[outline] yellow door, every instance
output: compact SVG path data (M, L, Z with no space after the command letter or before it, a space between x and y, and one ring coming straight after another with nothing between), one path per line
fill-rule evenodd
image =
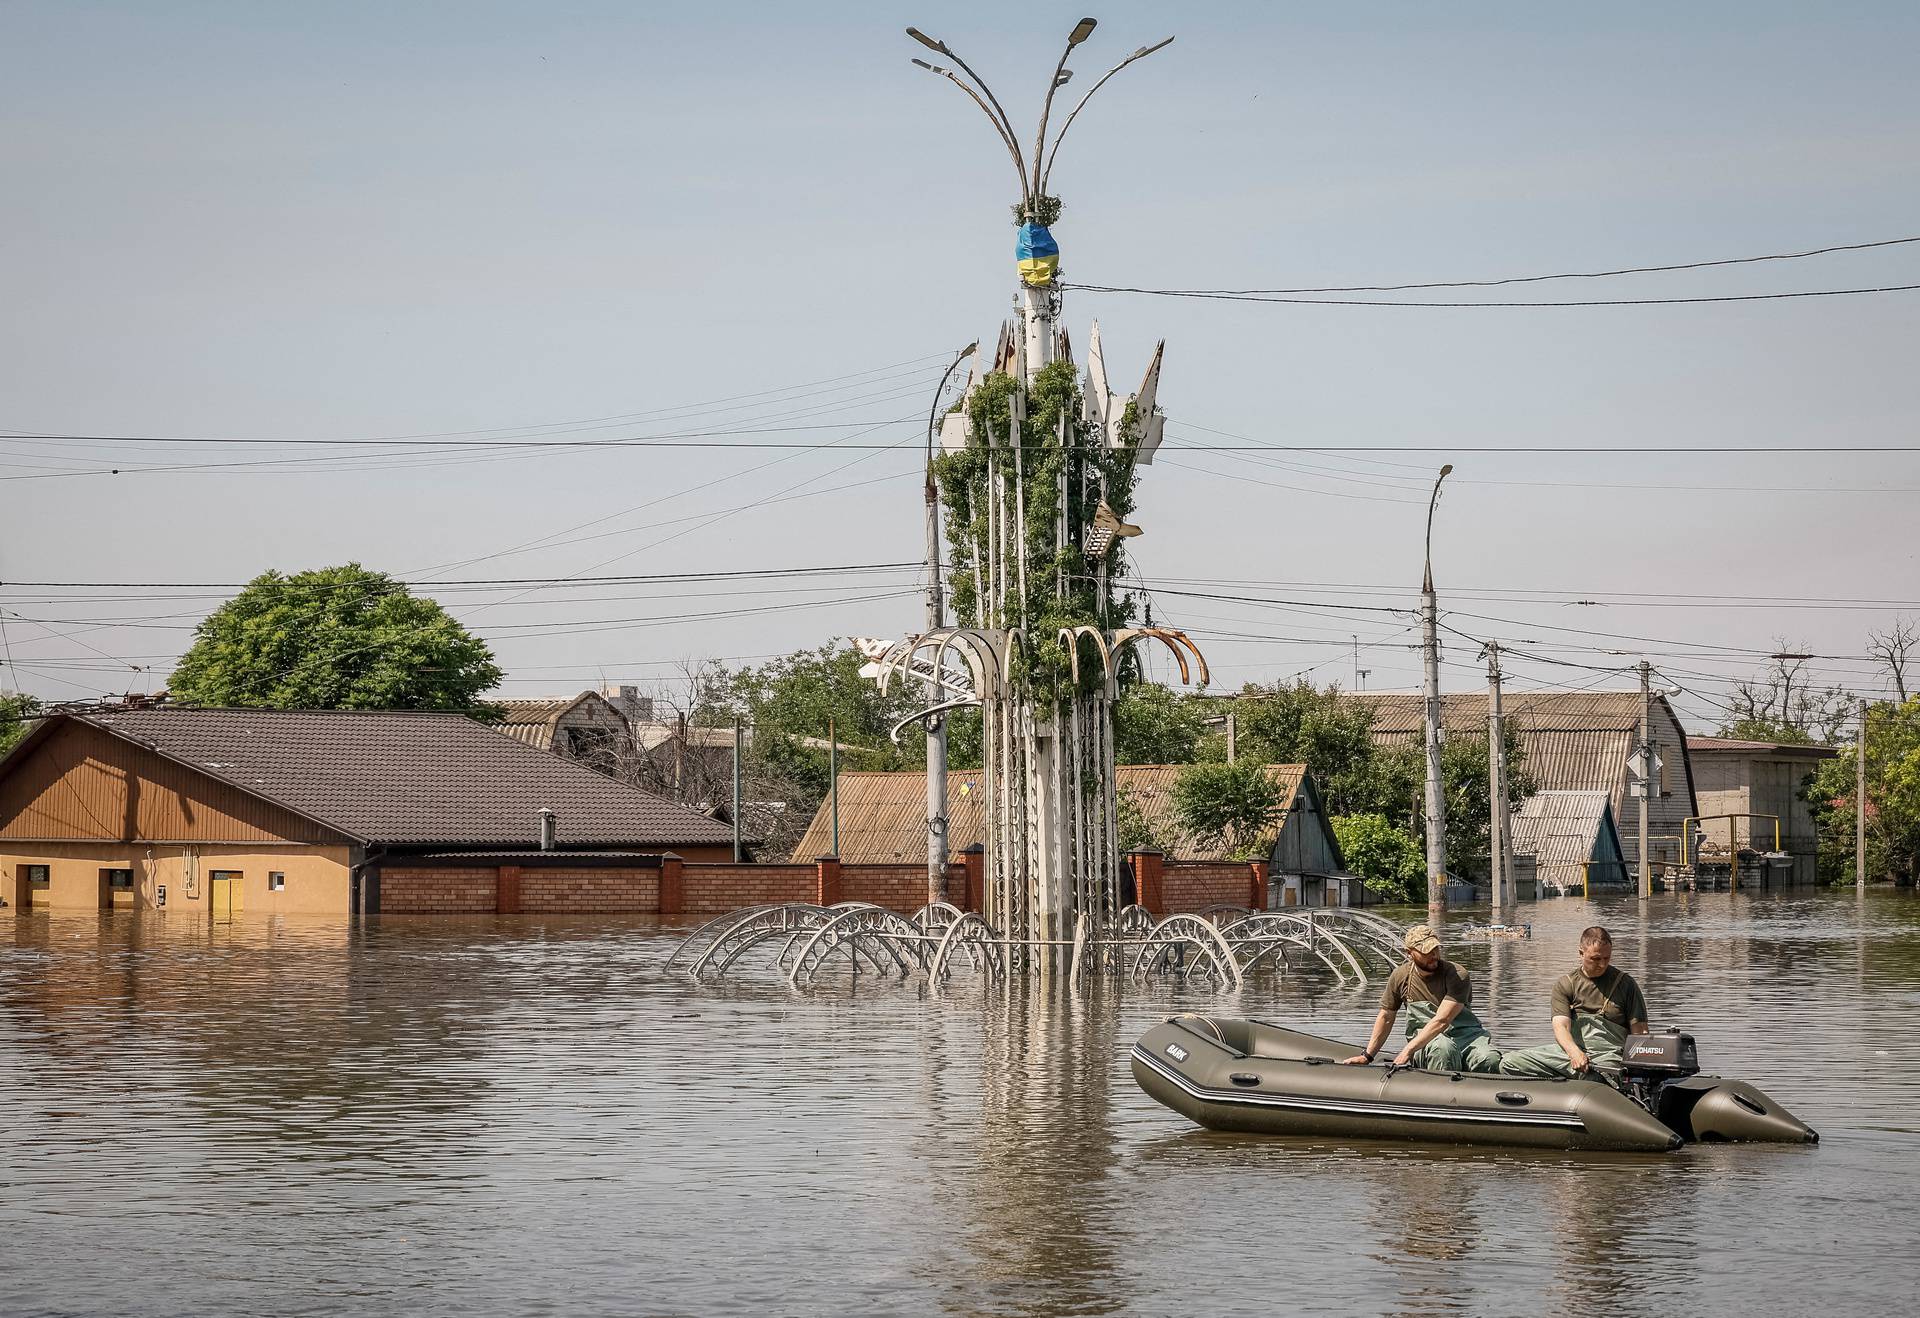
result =
M210 900L212 919L230 919L242 909L241 873L214 871L210 875Z

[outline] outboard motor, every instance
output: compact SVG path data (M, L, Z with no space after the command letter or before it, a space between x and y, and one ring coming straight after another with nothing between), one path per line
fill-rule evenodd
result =
M1627 1091L1663 1123L1689 1141L1716 1142L1724 1141L1818 1143L1818 1135L1755 1087L1740 1081L1700 1075L1696 1044L1692 1036L1670 1027L1665 1033L1629 1036L1622 1053Z

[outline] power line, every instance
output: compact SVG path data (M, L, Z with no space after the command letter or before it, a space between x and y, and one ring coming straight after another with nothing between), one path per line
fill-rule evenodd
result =
M1813 249L1765 255L1577 272L1567 272L1513 277L1388 284L1253 289L1165 290L1172 294L1237 296L1414 291L1432 289L1503 286L1562 280L1610 278L1630 275L1672 272L1768 262L1792 261L1836 253L1920 243L1920 236L1827 246ZM1100 286L1067 284L1071 288L1086 288L1093 291L1115 291Z
M1486 308L1577 308L1760 302L1796 299L1840 297L1920 290L1920 284L1894 285L1752 294L1678 297L1526 301L1465 301L1346 299L1265 296L1216 292L1180 291L1150 288L1067 284L1062 286L1084 292L1128 294L1249 303L1451 309Z
M426 582L394 581L401 586L512 587L530 585L573 586L644 583L689 580L717 580L730 578L814 575L844 572L888 570L924 567L922 560L904 562L848 564L813 567L778 567L689 572L566 577L474 578ZM172 589L242 589L252 582L89 582L67 581L0 581L2 587ZM364 583L300 583L303 590L364 589Z

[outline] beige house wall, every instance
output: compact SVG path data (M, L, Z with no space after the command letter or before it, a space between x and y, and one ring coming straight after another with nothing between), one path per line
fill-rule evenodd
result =
M116 895L115 908L211 919L209 872L216 870L241 872L241 914L300 914L345 915L351 912L351 869L355 858L351 847L299 845L276 847L255 843L170 845L110 842L0 842L0 896L15 914L30 910L26 866L48 865L50 885L31 894L34 906L60 911L98 910L104 908L100 869L121 868L133 870L134 890ZM284 891L269 890L269 873L285 874ZM159 904L159 889L166 888L164 907Z

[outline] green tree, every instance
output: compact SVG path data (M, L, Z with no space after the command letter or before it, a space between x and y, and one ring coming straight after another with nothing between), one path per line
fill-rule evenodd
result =
M283 709L395 709L456 711L496 718L499 710L479 698L502 677L488 647L430 599L413 596L401 582L351 564L289 575L269 570L199 623L193 644L172 674L169 690L176 699L194 705Z
M1347 870L1362 876L1375 894L1389 903L1407 903L1422 899L1425 891L1425 858L1422 844L1408 832L1393 825L1386 817L1376 814L1332 816L1329 821L1336 835Z
M34 697L20 692L0 692L0 755L9 750L25 736L32 721L40 711L40 702Z
M1121 764L1191 764L1208 733L1207 722L1210 713L1204 701L1185 696L1157 682L1141 682L1124 688L1114 706L1114 728L1116 761Z
M1866 732L1867 820L1867 871L1869 878L1912 884L1920 881L1920 695L1901 703L1870 706ZM1818 867L1822 879L1831 882L1852 882L1855 868L1855 807L1857 743L1845 747L1839 758L1823 761L1803 793L1813 811L1818 831Z
M916 725L904 729L898 747L888 737L896 723L925 707L926 689L918 682L896 680L885 694L859 671L865 661L857 651L837 642L814 649L802 650L757 667L729 669L713 664L700 675L701 699L691 721L723 727L737 717L752 729L742 761L743 789L750 799L783 802L760 854L781 858L797 841L831 790L832 741L839 741L839 767L844 770L915 770L925 766L925 733Z
M1237 757L1265 763L1300 763L1308 765L1330 813L1347 813L1370 808L1392 813L1383 803L1383 793L1390 799L1395 784L1379 779L1376 748L1371 735L1372 708L1342 699L1337 688L1319 689L1303 681L1265 687L1247 686L1237 702Z
M1378 815L1400 827L1424 848L1424 749L1416 739L1389 746L1377 745L1372 734L1373 706L1344 697L1337 687L1317 688L1303 681L1268 688L1247 687L1238 701L1238 754L1265 763L1305 763L1310 769L1331 815ZM1443 740L1441 763L1443 789L1448 806L1447 861L1449 870L1463 876L1480 872L1490 851L1490 779L1487 735L1455 732ZM1511 723L1506 730L1509 806L1516 806L1536 789L1524 765L1524 749Z
M1176 816L1184 828L1206 843L1225 846L1235 859L1258 857L1281 805L1281 788L1260 761L1242 759L1234 763L1206 762L1188 766L1176 779L1172 796Z

